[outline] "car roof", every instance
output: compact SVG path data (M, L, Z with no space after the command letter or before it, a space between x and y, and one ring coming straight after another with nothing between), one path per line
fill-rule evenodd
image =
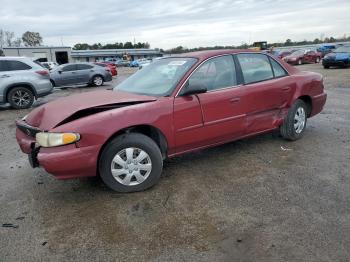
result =
M21 57L9 56L5 56L1 57L0 55L0 60L31 60L30 58L26 57Z
M196 58L202 60L204 60L211 57L228 54L247 53L261 53L263 52L247 49L222 49L218 50L210 50L200 51L185 53L178 55L180 57L189 57ZM172 57L171 55L170 58ZM175 57L177 56L172 56Z

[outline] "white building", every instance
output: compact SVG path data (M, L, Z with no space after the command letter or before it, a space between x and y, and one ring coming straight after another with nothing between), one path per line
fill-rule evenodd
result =
M4 47L3 50L5 56L22 56L26 57L35 58L42 62L47 62L45 61L53 62L57 62L58 64L62 64L71 62L71 48L69 47Z

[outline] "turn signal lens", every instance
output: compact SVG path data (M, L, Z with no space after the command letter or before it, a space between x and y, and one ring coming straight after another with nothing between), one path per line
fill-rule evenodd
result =
M43 147L52 147L70 144L75 142L79 140L80 139L80 135L76 133L55 133L41 132L36 134L36 140L39 145Z

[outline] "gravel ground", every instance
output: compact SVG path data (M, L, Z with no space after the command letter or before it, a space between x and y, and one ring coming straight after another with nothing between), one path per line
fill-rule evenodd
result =
M192 153L166 161L162 178L159 184L146 192L127 194L119 194L111 191L96 179L57 181L43 170L30 168L26 156L21 153L15 139L15 119L25 115L29 110L11 110L6 107L0 108L0 249L0 261L316 261L350 261L350 69L339 69L323 70L321 65L301 65L302 69L323 73L325 77L326 88L329 96L324 112L310 119L304 138L295 142L284 141L275 134L267 134ZM36 105L73 93L89 91L93 88L81 87L58 90L49 96L38 101ZM129 69L122 69L111 85L107 85L102 88L109 88L132 73ZM7 223L15 227L3 227Z

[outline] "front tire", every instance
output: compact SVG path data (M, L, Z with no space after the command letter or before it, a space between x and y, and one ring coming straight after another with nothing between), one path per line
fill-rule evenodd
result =
M92 80L92 84L95 86L102 86L104 83L103 77L99 75L97 75L93 77Z
M298 61L298 65L302 65L302 60L300 58Z
M320 58L318 56L315 61L315 63L319 63L320 62Z
M162 155L160 150L156 143L149 137L138 133L127 133L119 136L110 141L103 150L99 162L99 172L102 179L107 186L113 190L119 192L132 192L143 191L155 185L159 180L162 172L163 164Z
M280 132L283 138L293 141L301 138L303 135L305 131L307 119L307 114L308 110L307 106L304 101L303 101L299 99L295 101L295 102L290 108L287 115L284 120L282 125L280 128Z
M34 96L33 92L29 89L25 87L16 87L12 89L11 89L7 97L8 101L10 104L12 108L19 109L25 109L29 108L33 105L34 101Z

